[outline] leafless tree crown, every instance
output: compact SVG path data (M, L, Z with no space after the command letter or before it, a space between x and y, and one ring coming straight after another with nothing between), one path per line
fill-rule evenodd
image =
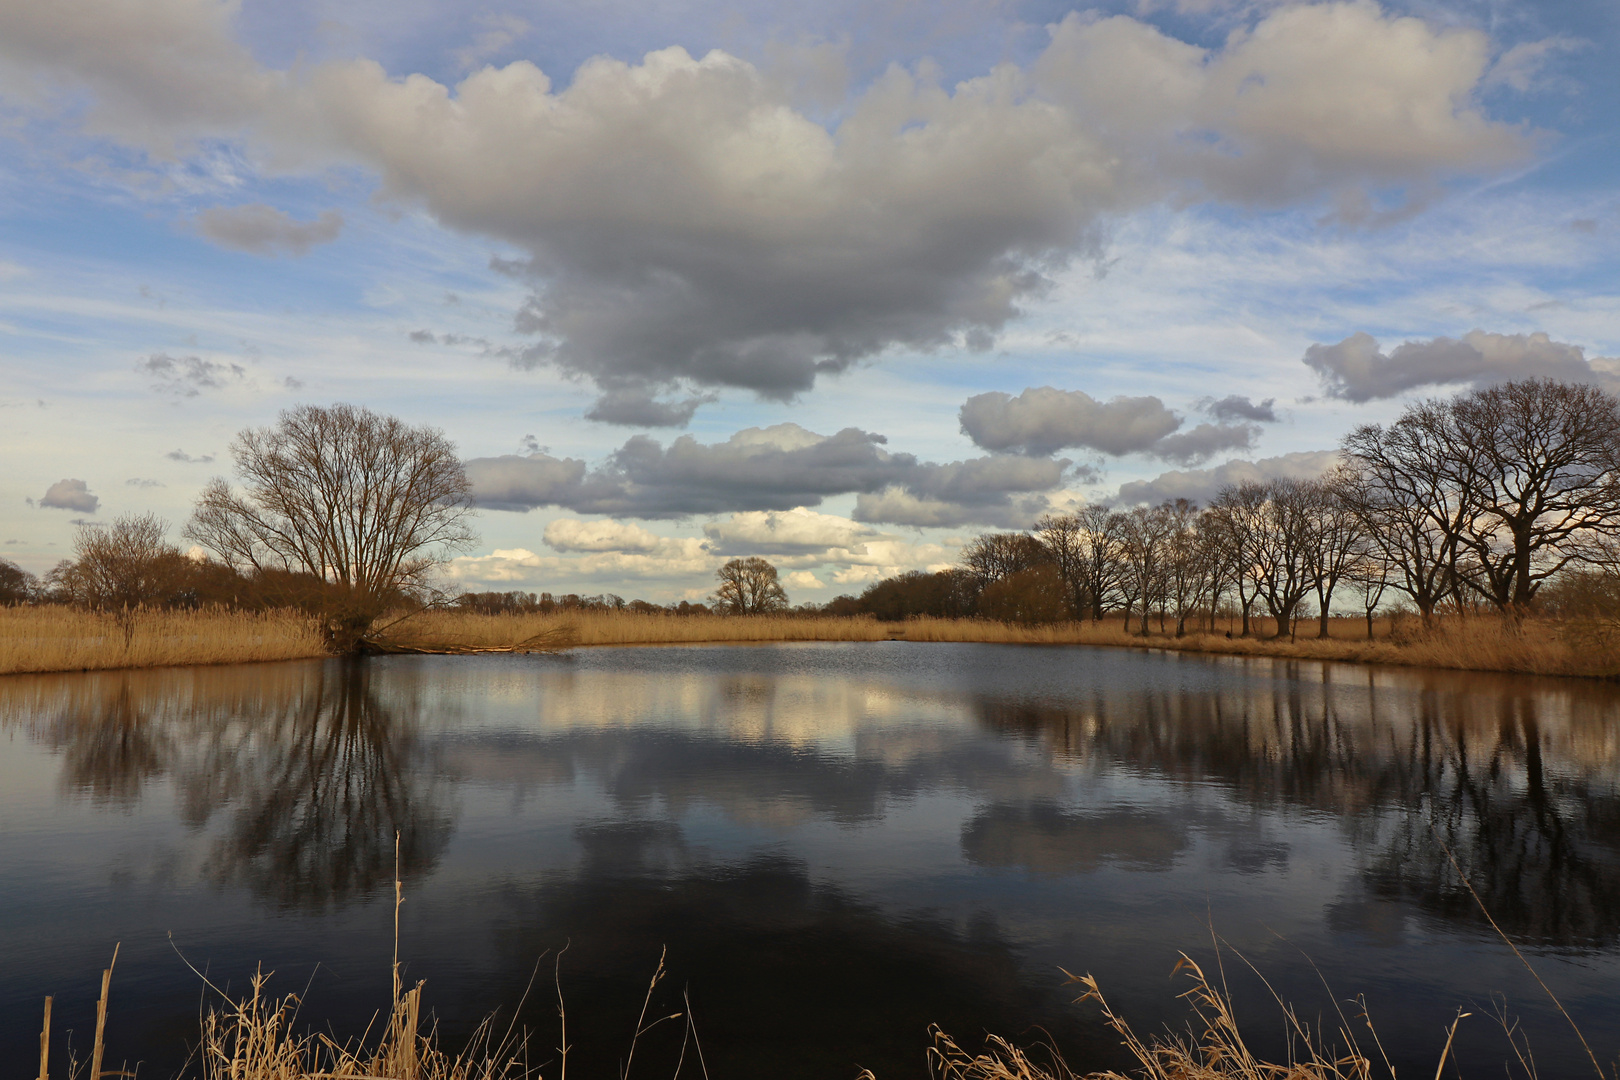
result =
M714 596L714 604L728 614L746 615L763 614L784 609L788 602L786 594L778 579L778 570L765 559L757 557L731 559L717 571L718 586Z
M476 540L468 521L472 508L471 489L453 445L439 432L343 403L329 407L303 406L283 412L275 427L243 430L232 446L242 487L239 492L218 477L206 487L184 534L241 571L287 570L315 575L362 597L423 589L433 568Z

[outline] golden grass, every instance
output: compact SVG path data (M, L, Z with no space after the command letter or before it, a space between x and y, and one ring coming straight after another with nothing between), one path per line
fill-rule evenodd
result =
M0 608L0 674L249 662L317 657L325 654L319 625L307 617L291 612L252 613L215 610L193 611L138 611L126 627L117 616L58 606Z
M382 645L406 651L472 652L509 649L530 641L539 652L570 645L648 645L888 640L1142 647L1244 656L1339 661L1529 674L1612 678L1620 675L1620 630L1605 625L1534 619L1521 623L1492 616L1448 616L1426 629L1414 618L1377 621L1373 640L1368 640L1362 618L1330 619L1330 638L1318 640L1316 622L1303 623L1297 640L1226 636L1224 622L1217 633L1191 632L1180 638L1156 630L1145 637L1123 629L1120 619L1019 626L989 620L920 618L889 624L865 617L666 615L606 611L521 615L484 615L453 611L429 611L386 625L377 638ZM139 612L131 622L128 640L119 618L62 607L0 608L0 674L231 663L325 656L319 626L295 612ZM1270 620L1255 620L1259 634L1270 630Z
M1126 1075L1112 1070L1078 1074L1054 1051L1045 1052L1043 1062L1003 1039L991 1036L986 1052L975 1055L963 1050L947 1033L934 1029L935 1043L929 1053L932 1075L944 1080L1371 1080L1376 1075L1395 1075L1386 1059L1377 1071L1374 1060L1362 1050L1349 1023L1341 1013L1339 1035L1346 1048L1335 1051L1301 1021L1290 1006L1280 1005L1290 1037L1290 1058L1280 1063L1260 1059L1248 1046L1237 1025L1230 996L1212 983L1195 961L1183 954L1176 972L1187 971L1194 985L1181 995L1194 1015L1186 1036L1170 1032L1143 1040L1107 1003L1092 976L1070 976L1070 982L1086 988L1077 1002L1096 1002L1107 1025L1118 1034L1137 1064ZM1440 1056L1438 1076L1443 1070L1457 1026L1454 1021ZM1376 1034L1368 1031L1377 1050ZM876 1080L868 1072L864 1080Z
M1318 639L1314 622L1295 640L1260 637L1226 637L1224 629L1218 633L1190 632L1182 637L1154 632L1145 637L1124 631L1119 620L1023 626L976 620L920 619L904 623L906 641L1003 642L1025 644L1069 644L1148 648L1257 657L1306 659L1529 674L1613 678L1620 674L1620 642L1589 627L1535 619L1521 624L1493 616L1447 617L1425 631L1415 619L1403 621L1393 636L1366 639L1363 620L1331 620L1329 639ZM1360 624L1359 632L1345 624Z
M619 645L794 642L799 641L879 641L888 639L902 624L885 624L869 618L772 616L731 617L718 615L680 616L607 611L520 615L485 615L448 611L430 611L395 622L378 636L385 643L419 647L439 642L485 648L506 647L561 631L570 631L574 645Z

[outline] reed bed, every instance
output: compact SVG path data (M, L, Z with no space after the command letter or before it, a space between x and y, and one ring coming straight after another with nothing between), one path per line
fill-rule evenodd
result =
M1016 625L978 620L920 619L905 623L905 640L1131 647L1258 657L1305 659L1527 674L1609 678L1620 676L1620 644L1589 626L1545 620L1514 621L1490 616L1450 617L1425 630L1414 620L1404 622L1388 636L1368 640L1363 632L1351 638L1347 619L1336 628L1344 636L1316 637L1316 624L1298 638L1227 637L1225 633L1191 632L1179 637L1172 634L1126 632L1118 622Z
M237 663L318 657L325 654L320 627L315 621L298 613L279 611L261 613L220 610L181 611L143 610L128 616L91 612L63 606L0 608L0 674Z
M376 636L384 644L420 647L440 642L480 648L514 647L523 642L568 633L576 645L619 645L788 642L803 641L882 641L901 629L901 624L884 624L870 618L777 616L667 615L612 611L577 611L546 614L488 615L449 611L428 611L393 623Z
M1317 623L1302 624L1298 638L1228 637L1225 630L1142 634L1124 629L1120 620L1023 625L980 619L917 618L888 624L868 617L669 615L613 611L576 611L520 615L487 615L432 609L385 623L373 636L377 651L454 653L550 651L573 646L872 641L957 642L1133 647L1257 657L1306 659L1544 675L1620 678L1620 629L1593 621L1515 620L1490 616L1448 616L1425 628L1417 619L1379 620L1369 640L1364 619L1330 619L1330 638L1316 638ZM294 612L141 611L128 618L61 607L0 608L0 674L249 662L325 656L320 627L314 620ZM1269 620L1256 620L1262 632L1270 629Z

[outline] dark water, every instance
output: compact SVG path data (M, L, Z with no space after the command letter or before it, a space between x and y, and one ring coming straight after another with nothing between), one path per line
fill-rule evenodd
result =
M1059 968L1091 973L1140 1032L1185 1020L1173 967L1181 950L1213 968L1212 926L1313 1023L1360 993L1401 1076L1430 1075L1457 1008L1462 1075L1498 1075L1511 1052L1491 1009L1519 1018L1544 1077L1592 1073L1567 1024L1484 920L1446 857L1450 848L1495 916L1578 1020L1606 1067L1620 1056L1620 689L1592 684L1086 649L884 643L863 645L587 650L563 657L419 658L0 679L0 1076L32 1076L43 995L57 994L57 1021L86 1046L101 969L121 941L108 1027L111 1056L162 1078L182 1067L206 988L178 954L234 993L261 962L279 989L304 994L303 1021L357 1032L386 999L392 946L394 838L399 833L405 886L400 949L451 1044L490 1010L534 1030L535 1061L555 1057L557 950L574 1077L616 1076L661 949L668 967L649 1016L691 1007L709 1076L922 1077L931 1021L976 1047L986 1031L1055 1042L1078 1069L1123 1064L1094 1007L1072 1005ZM1285 1031L1269 992L1232 952L1225 967L1253 1044L1279 1053ZM683 1030L670 1022L641 1040L633 1075L671 1076Z

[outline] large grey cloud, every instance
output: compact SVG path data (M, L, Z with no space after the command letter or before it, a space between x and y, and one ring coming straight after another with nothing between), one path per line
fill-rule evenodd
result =
M194 226L199 234L226 248L261 255L288 254L301 257L313 247L336 240L342 230L344 222L340 212L333 210L324 211L313 221L304 222L265 204L249 204L233 207L214 207L203 211L195 217Z
M636 65L598 57L561 87L527 61L476 71L452 89L420 74L400 79L369 59L310 63L279 72L259 65L230 35L234 6L219 0L13 0L0 5L0 90L39 106L55 86L74 87L90 128L162 154L184 153L206 136L237 141L282 171L354 163L380 177L382 197L423 206L444 226L519 246L532 293L517 322L535 340L520 359L590 378L605 389L732 386L783 399L888 348L982 347L1046 287L1053 269L1095 247L1113 216L1153 203L1215 199L1251 207L1325 198L1353 218L1371 190L1428 190L1450 174L1496 170L1529 152L1527 132L1487 118L1477 102L1493 48L1485 33L1384 14L1373 2L1298 4L1270 11L1214 49L1180 41L1137 19L1071 15L1052 28L1049 46L1027 67L1007 63L952 87L895 66L820 122L795 107L789 88L766 71L721 51L694 58L678 47L651 53Z
M1115 503L1121 505L1154 504L1182 497L1205 505L1224 487L1251 481L1263 481L1273 479L1313 479L1327 472L1337 464L1339 457L1337 450L1296 452L1254 461L1232 460L1211 468L1167 472L1151 480L1129 482L1120 486Z
M634 436L593 470L583 460L558 458L544 452L472 459L464 463L481 507L520 511L554 505L578 512L642 518L671 518L739 511L782 510L815 505L832 496L854 493L879 498L857 503L857 520L917 524L914 504L929 506L958 522L1022 519L1029 496L1058 488L1069 461L999 455L950 463L920 462L911 454L889 452L884 437L850 427L827 437L790 423L741 431L722 443L705 444L683 435L666 446L647 436Z
M86 481L72 478L60 480L50 485L37 504L42 508L56 508L92 514L97 511L100 501L96 495L90 492Z
M979 447L993 451L1012 451L1033 456L1048 455L1063 449L1084 448L1116 457L1139 452L1175 463L1192 464L1221 452L1251 448L1256 429L1249 423L1202 424L1183 433L1183 420L1156 396L1118 397L1104 403L1081 391L1066 391L1048 386L1027 388L1016 397L1000 391L970 396L959 412L961 429Z
M1422 387L1488 384L1517 378L1544 377L1564 381L1593 383L1620 391L1620 358L1587 357L1582 346L1555 341L1544 333L1513 335L1490 333L1475 329L1459 339L1444 337L1403 343L1385 354L1374 337L1361 331L1335 344L1314 344L1307 349L1302 361L1319 375L1329 396L1357 403L1392 397Z

